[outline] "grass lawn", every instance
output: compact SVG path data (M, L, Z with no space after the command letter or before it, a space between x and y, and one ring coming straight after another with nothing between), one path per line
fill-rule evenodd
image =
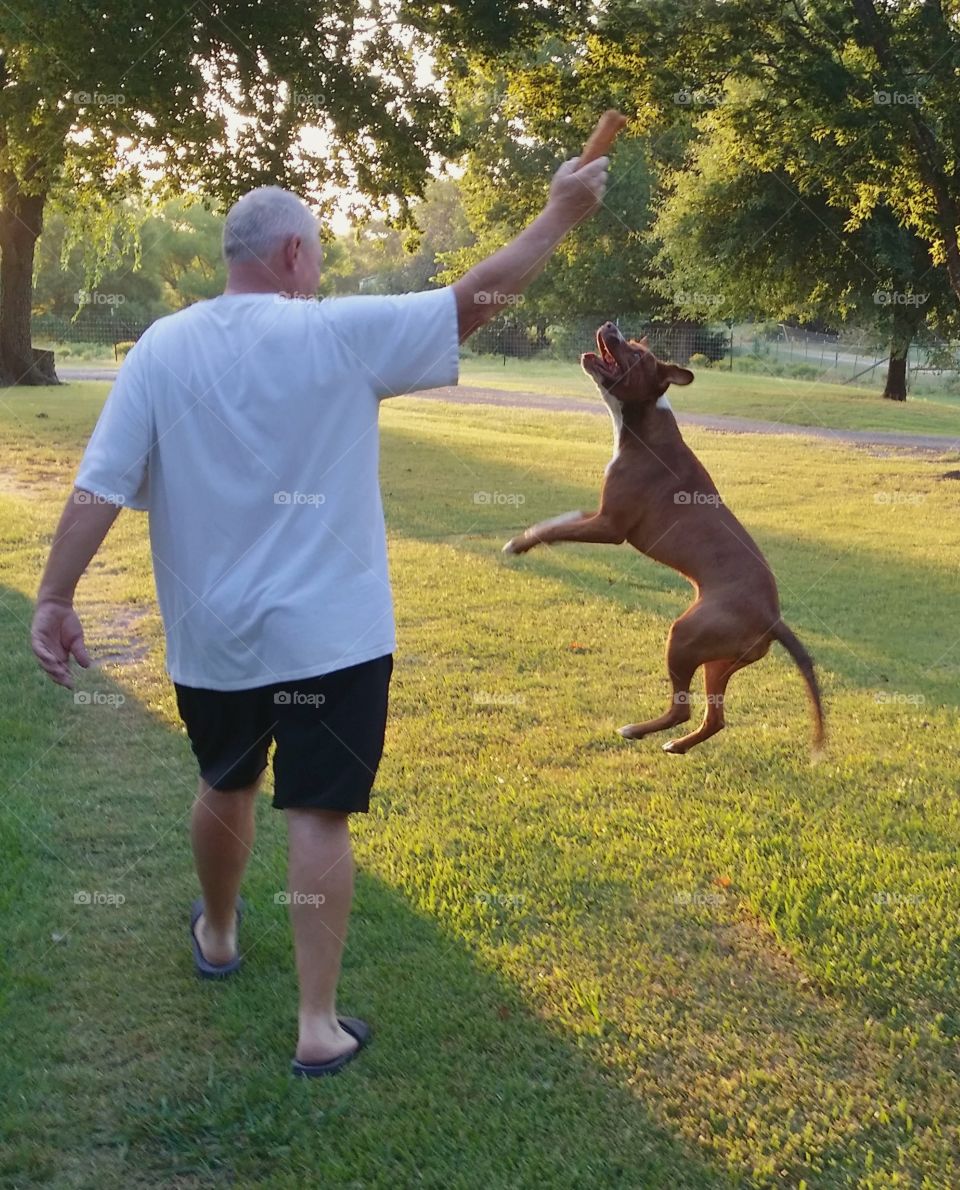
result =
M960 435L960 400L946 396L939 398L910 397L905 404L883 400L877 390L714 369L698 370L694 383L689 388L671 388L671 402L677 412L741 417L836 429L875 430L923 434ZM467 357L462 361L460 382L464 385L599 399L594 385L576 364L552 360L534 361L509 359L505 367L501 357Z
M341 1010L370 1019L377 1036L369 1052L341 1078L310 1083L288 1077L297 1003L285 907L282 817L263 804L257 854L248 873L243 977L219 987L193 978L185 917L195 890L185 823L195 787L193 762L162 667L162 631L153 606L145 517L123 512L77 598L92 653L108 660L77 683L87 702L47 683L26 647L31 600L57 515L106 385L0 393L0 670L4 683L0 824L1 1185L76 1187L646 1187L923 1187L960 1186L960 885L957 881L960 652L956 611L960 486L927 458L877 458L823 442L692 433L688 436L778 572L785 615L817 658L826 694L830 740L826 758L812 764L803 684L782 650L734 678L728 701L729 730L682 759L662 754L657 738L629 745L614 727L660 710L668 698L661 653L669 621L689 600L684 582L625 547L559 547L508 560L498 547L524 524L593 502L610 443L598 418L398 400L383 407L383 481L400 634L388 742L371 815L355 822L359 880L341 990Z

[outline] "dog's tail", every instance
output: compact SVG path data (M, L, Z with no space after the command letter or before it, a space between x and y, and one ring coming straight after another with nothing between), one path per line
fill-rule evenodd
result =
M819 686L812 659L806 649L788 626L781 619L772 631L773 638L779 642L791 656L800 671L807 686L814 722L814 748L817 752L822 748L825 736L824 716Z

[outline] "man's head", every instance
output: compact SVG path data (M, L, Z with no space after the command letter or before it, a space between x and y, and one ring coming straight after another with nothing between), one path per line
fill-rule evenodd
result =
M663 395L671 384L688 385L693 379L693 373L687 369L658 360L648 347L646 339L626 341L612 322L606 322L597 331L598 353L590 352L581 355L581 365L603 392L611 394L623 405L653 403Z
M277 292L306 297L314 297L319 282L322 258L317 220L303 201L291 192L272 186L255 189L242 196L230 209L226 218L223 237L223 253L228 269L227 292Z

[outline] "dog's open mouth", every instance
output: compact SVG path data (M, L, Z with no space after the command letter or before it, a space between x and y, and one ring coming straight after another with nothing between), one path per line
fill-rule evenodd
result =
M621 375L621 368L607 346L603 336L602 328L597 331L596 340L599 353L591 352L584 353L581 358L581 364L588 371L609 380L617 380Z

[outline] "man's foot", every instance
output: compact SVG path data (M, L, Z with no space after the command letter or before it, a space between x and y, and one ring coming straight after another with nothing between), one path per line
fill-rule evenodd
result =
M308 1065L327 1063L353 1053L361 1047L358 1038L343 1028L336 1018L333 1022L323 1021L301 1022L299 1039L295 1056L298 1062Z
M297 1055L292 1062L292 1072L294 1076L311 1078L335 1075L345 1068L369 1042L371 1037L371 1029L367 1023L357 1018L343 1017L337 1019L336 1026L323 1026L331 1033L325 1044L331 1050L342 1045L338 1035L342 1033L351 1038L353 1044L336 1056L324 1059L303 1060L300 1056L301 1051L310 1052L304 1043L299 1046Z
M237 930L243 911L243 900L238 898L236 917L232 926L227 932L213 932L205 918L203 902L199 897L191 906L190 927L194 964L197 974L204 979L222 979L236 972L242 964L237 945Z
M235 918L232 927L224 933L217 933L211 930L205 915L201 914L194 927L194 932L203 956L210 965L221 966L231 963L237 956L238 951L237 940L237 923Z

